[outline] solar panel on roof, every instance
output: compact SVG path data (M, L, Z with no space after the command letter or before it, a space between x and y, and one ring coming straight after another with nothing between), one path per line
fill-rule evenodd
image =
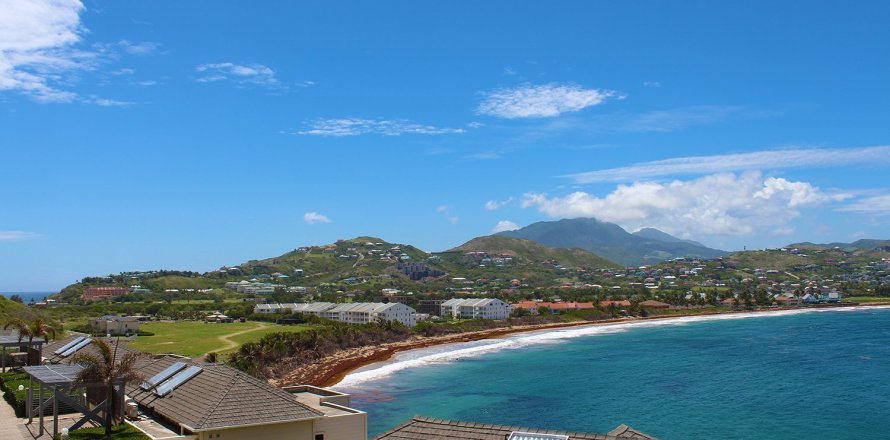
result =
M67 357L73 354L87 345L92 342L92 338L85 338L85 339L74 345L61 353L61 356Z
M140 387L144 390L148 390L156 386L165 380L169 378L174 374L185 368L186 364L183 362L175 362L159 373L153 376L149 379L142 383Z
M86 338L82 336L79 336L73 340L56 350L54 352L55 355L58 355L84 340Z
M191 366L186 369L178 373L174 376L160 385L155 389L155 393L159 396L164 396L202 371L202 368L197 366Z

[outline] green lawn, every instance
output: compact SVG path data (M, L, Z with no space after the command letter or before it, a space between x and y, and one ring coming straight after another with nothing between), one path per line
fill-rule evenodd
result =
M226 352L234 351L237 347L247 342L256 341L266 334L277 332L302 331L312 327L307 325L299 325L287 326L261 322L231 323L204 323L200 321L180 321L176 322L153 322L142 325L141 330L154 333L154 336L139 336L130 342L131 347L150 353L173 353L191 357L197 357L211 351ZM246 332L240 335L232 336L230 340L238 345L233 346L218 338L239 332Z

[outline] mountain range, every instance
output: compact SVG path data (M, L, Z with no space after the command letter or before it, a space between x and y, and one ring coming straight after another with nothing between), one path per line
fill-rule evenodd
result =
M579 248L593 253L607 259L626 266L634 266L657 263L668 259L680 257L713 258L725 256L727 251L710 248L694 241L681 239L653 228L646 228L631 234L617 224L602 221L592 218L578 218L538 222L517 230L502 232L496 235L531 240L546 246L561 248Z
M818 244L809 242L796 243L785 246L791 248L795 247L800 248L823 248L830 249L837 248L849 252L860 250L872 250L877 249L890 250L890 240L861 239L851 243L835 242L822 244Z

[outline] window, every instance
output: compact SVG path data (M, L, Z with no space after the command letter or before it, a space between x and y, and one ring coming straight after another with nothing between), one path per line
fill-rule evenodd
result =
M314 439L317 440L324 440L324 434L315 434Z

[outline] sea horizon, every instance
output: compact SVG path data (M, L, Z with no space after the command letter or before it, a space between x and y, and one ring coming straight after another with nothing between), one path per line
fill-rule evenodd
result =
M41 301L46 297L50 295L58 293L59 292L39 291L7 291L3 292L0 292L0 294L7 298L10 298L14 295L19 295L22 299L24 304L30 303L32 299L36 302Z

